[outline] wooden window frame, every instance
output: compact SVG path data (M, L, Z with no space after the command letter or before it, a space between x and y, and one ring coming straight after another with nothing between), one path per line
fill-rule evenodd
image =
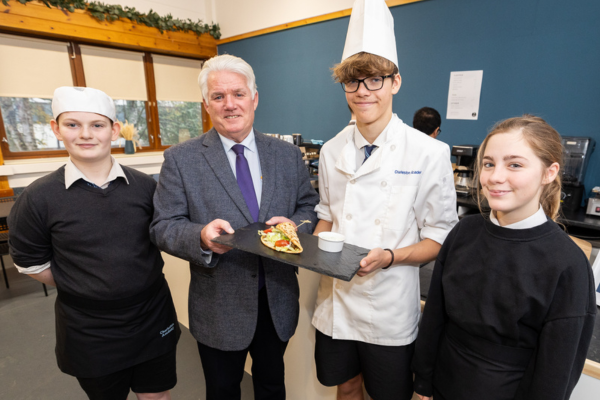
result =
M173 54L138 50L105 44L90 43L83 41L67 40L54 37L48 37L44 35L26 34L0 30L0 33L21 37L28 37L54 41L67 44L69 58L73 82L73 86L79 86L86 87L85 76L80 48L81 44L102 48L132 51L142 53L146 87L148 100L144 102L145 106L149 146L142 147L137 153L146 153L163 151L171 145L163 145L161 141L159 116L156 93L156 87L152 54L159 54L177 58L194 59ZM1 110L0 111L0 147L4 160L17 160L62 157L67 157L69 153L65 150L48 150L12 152L10 150ZM203 131L207 131L213 126L202 102L201 106ZM113 147L110 154L124 154L124 148Z

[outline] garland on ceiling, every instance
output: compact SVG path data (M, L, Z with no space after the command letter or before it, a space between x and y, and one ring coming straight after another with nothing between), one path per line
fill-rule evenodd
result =
M137 23L158 29L162 33L165 31L182 31L186 32L190 31L200 35L207 32L217 40L221 36L219 24L206 24L199 20L195 22L190 19L183 20L173 17L169 14L163 17L151 10L146 14L138 12L134 7L115 5L109 5L95 1L87 3L82 0L39 0L49 8L54 7L71 12L75 12L75 9L85 10L96 19L100 21L114 21L121 18L128 19ZM35 0L17 0L22 4L26 4ZM3 5L8 6L8 0L1 0Z

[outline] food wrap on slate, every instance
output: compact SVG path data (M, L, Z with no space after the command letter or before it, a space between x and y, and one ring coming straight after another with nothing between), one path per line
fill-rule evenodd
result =
M257 231L261 237L261 242L266 246L274 250L286 253L297 254L301 253L303 249L301 245L294 225L288 222L278 224L274 227L265 230Z

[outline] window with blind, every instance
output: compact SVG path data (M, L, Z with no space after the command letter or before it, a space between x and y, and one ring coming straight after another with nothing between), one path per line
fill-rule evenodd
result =
M80 45L86 85L103 91L114 100L117 113L117 119L123 123L127 122L134 125L138 133L140 146L145 147L150 145L146 112L146 104L148 100L144 68L144 54L142 53ZM124 139L120 138L112 144L119 147L124 146Z
M2 143L2 152L5 159L16 159L34 157L66 156L64 146L55 137L50 128L52 118L51 103L54 90L61 86L84 86L98 88L114 99L119 121L133 124L137 130L142 151L156 151L197 136L203 133L202 96L196 80L204 61L153 54L146 52L117 49L59 41L25 37L9 34L0 34L0 129L0 139ZM113 153L123 152L124 138L113 142Z
M0 110L5 134L2 140L10 152L35 152L62 149L62 145L55 137L50 128L50 121L52 117L51 105L54 89L58 87L72 85L72 80L67 43L25 38L0 34L0 94Z
M197 82L198 76L202 66L202 61L163 56L152 54L156 88L156 94L160 128L160 138L162 145L171 145L179 143L202 134L202 94Z

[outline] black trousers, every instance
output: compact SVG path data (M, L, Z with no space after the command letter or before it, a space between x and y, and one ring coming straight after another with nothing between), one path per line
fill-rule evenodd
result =
M254 337L249 347L239 351L224 351L209 347L198 342L198 347L206 381L206 400L241 400L241 394L240 385L243 377L246 358L249 351L253 361L252 372L255 400L284 400L286 396L284 380L284 364L283 357L288 343L280 340L273 324L268 304L266 288L259 290L259 301L257 325Z

